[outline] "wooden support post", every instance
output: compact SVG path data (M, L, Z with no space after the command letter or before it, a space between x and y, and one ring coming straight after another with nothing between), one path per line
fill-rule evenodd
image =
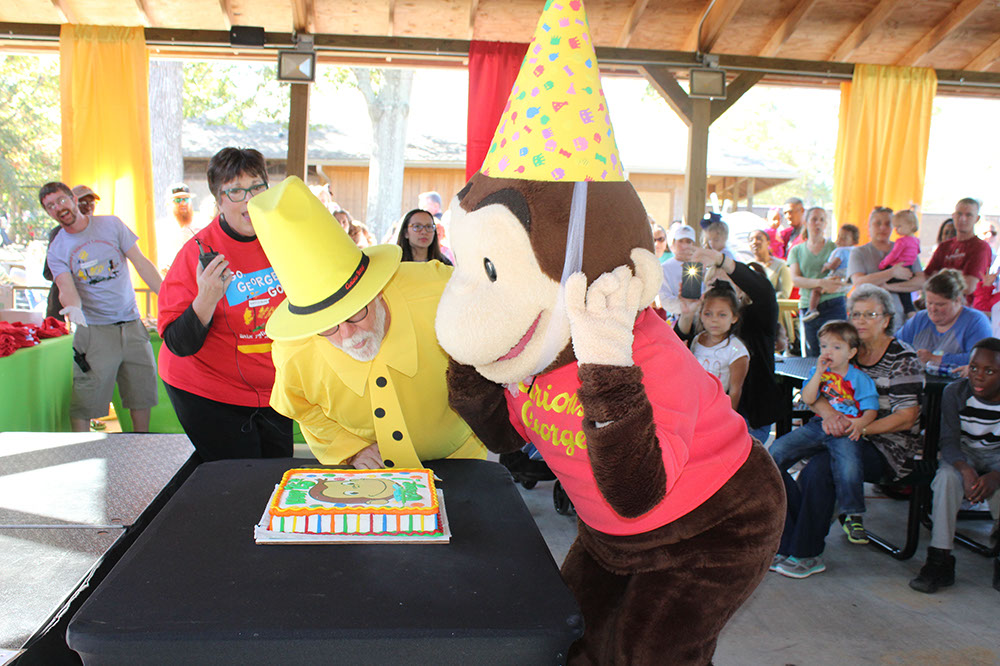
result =
M691 98L692 110L689 132L688 158L685 176L685 189L687 194L685 222L694 228L700 237L700 222L704 215L707 185L707 164L708 136L711 114L711 101L707 99Z
M748 179L747 186L746 205L748 210L752 211L753 207L753 199L755 192L755 178L752 177Z
M291 83L290 88L290 108L286 176L296 175L305 182L307 171L308 113L309 108L310 84L306 83Z

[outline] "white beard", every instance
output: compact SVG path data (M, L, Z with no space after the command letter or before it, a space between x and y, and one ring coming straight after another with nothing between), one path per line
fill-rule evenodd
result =
M376 299L374 304L375 310L375 328L370 331L357 331L349 338L345 338L340 343L330 340L333 345L359 362L368 362L374 359L380 350L381 344L385 336L386 309L381 299ZM364 342L363 346L357 347L360 342Z

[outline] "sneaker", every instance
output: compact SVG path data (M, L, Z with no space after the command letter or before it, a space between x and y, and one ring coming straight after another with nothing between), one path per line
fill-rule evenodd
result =
M801 322L808 322L820 316L819 310L815 310L809 309L805 313L801 315Z
M90 419L90 428L93 430L102 431L106 429L106 424L102 421L98 419Z
M827 570L820 556L811 558L801 558L789 557L777 565L776 571L782 575L793 578L800 579L805 578L813 574Z
M788 559L788 555L776 554L773 557L772 562L769 568L769 571L775 572L779 571L778 566L783 562Z
M860 515L848 515L843 524L843 529L846 534L849 541L855 544L867 544L869 541Z
M928 551L928 556L926 562L919 572L918 577L909 581L909 586L916 591L928 594L935 593L941 587L953 585L955 581L955 557L948 551L930 547Z

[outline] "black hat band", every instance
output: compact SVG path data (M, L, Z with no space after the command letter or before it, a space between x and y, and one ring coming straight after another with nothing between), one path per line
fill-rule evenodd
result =
M332 305L347 296L352 289L357 286L361 278L367 270L370 260L367 254L362 252L359 263L345 284L335 292L321 301L311 305L305 306L297 306L289 301L288 307L290 312L297 315L306 315L315 313Z

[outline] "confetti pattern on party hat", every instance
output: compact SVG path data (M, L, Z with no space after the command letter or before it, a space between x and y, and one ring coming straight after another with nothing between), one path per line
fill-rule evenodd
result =
M624 181L623 171L603 90L585 9L581 0L548 0L542 14L481 170L486 176L543 181Z

